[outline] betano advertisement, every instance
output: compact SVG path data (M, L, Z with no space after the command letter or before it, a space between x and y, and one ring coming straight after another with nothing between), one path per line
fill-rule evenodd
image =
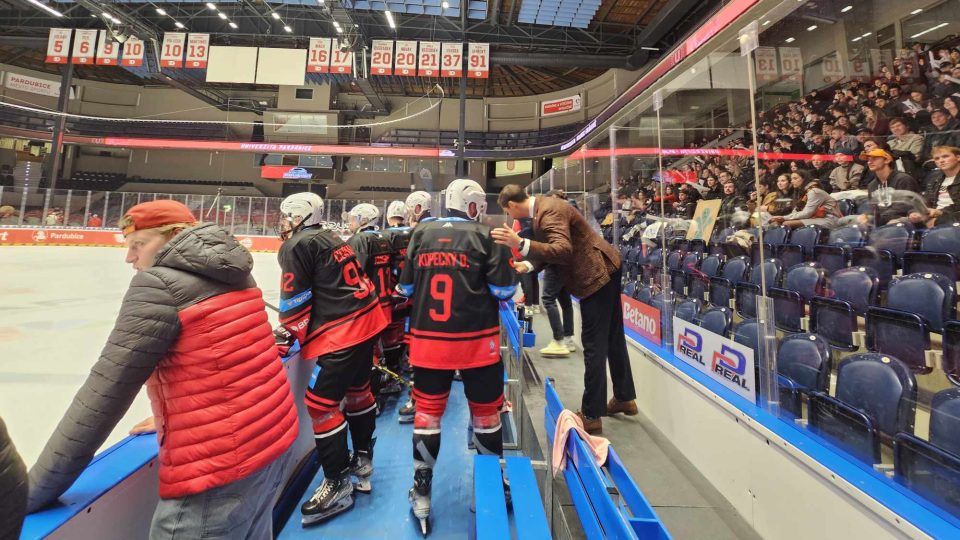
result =
M673 347L675 356L753 403L756 403L756 380L754 368L755 362L752 349L706 330L689 322L674 316L673 321L674 342Z
M621 295L624 325L626 330L634 332L645 339L657 345L661 345L661 334L660 313L658 309L638 301L626 295Z
M52 229L48 228L0 228L0 246L74 246L97 247L124 247L124 239L122 234L117 230ZM259 252L275 252L279 250L281 241L277 237L236 235L237 241L250 251Z

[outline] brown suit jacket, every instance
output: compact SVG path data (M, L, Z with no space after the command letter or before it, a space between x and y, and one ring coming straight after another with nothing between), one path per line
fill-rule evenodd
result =
M577 209L564 200L552 197L536 196L535 201L533 225L534 238L530 243L527 258L538 267L548 264L555 265L561 280L569 293L580 298L588 297L609 282L611 274L620 267L621 261L619 252L592 229Z

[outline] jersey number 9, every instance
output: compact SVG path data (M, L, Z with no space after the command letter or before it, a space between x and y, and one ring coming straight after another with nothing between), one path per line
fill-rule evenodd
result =
M453 280L449 275L441 274L434 275L430 282L430 294L433 299L440 302L442 307L439 311L431 308L428 313L432 320L438 322L445 322L449 320L451 316L451 308L453 288Z

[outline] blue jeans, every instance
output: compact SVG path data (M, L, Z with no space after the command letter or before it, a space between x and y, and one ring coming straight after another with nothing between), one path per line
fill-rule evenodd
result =
M272 523L273 506L284 481L284 471L292 455L289 449L272 463L243 479L196 494L174 499L161 499L156 508L151 525L149 540L194 540L198 539L269 540L273 538Z
M547 266L544 271L544 280L542 292L543 305L547 313L554 340L561 341L566 337L572 337L574 333L574 317L570 295L565 289L557 271L553 266ZM562 321L561 318L561 308L562 310Z

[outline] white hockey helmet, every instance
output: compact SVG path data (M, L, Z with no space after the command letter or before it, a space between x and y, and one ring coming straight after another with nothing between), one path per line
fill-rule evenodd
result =
M375 205L368 203L359 203L348 212L350 229L354 231L361 229L365 227L375 225L380 215L380 211Z
M480 184L473 180L469 179L457 179L449 184L445 191L445 202L447 210L455 210L465 213L470 219L478 220L485 214L487 206L486 195Z
M431 211L432 203L432 198L429 193L422 191L416 191L407 196L404 204L407 214L408 221L419 221L425 212Z
M281 216L277 229L281 238L285 240L304 227L318 225L322 222L324 203L320 196L311 192L300 192L288 196L281 202L280 209Z
M404 201L393 201L388 205L386 213L386 217L388 220L392 218L406 218L406 206Z

